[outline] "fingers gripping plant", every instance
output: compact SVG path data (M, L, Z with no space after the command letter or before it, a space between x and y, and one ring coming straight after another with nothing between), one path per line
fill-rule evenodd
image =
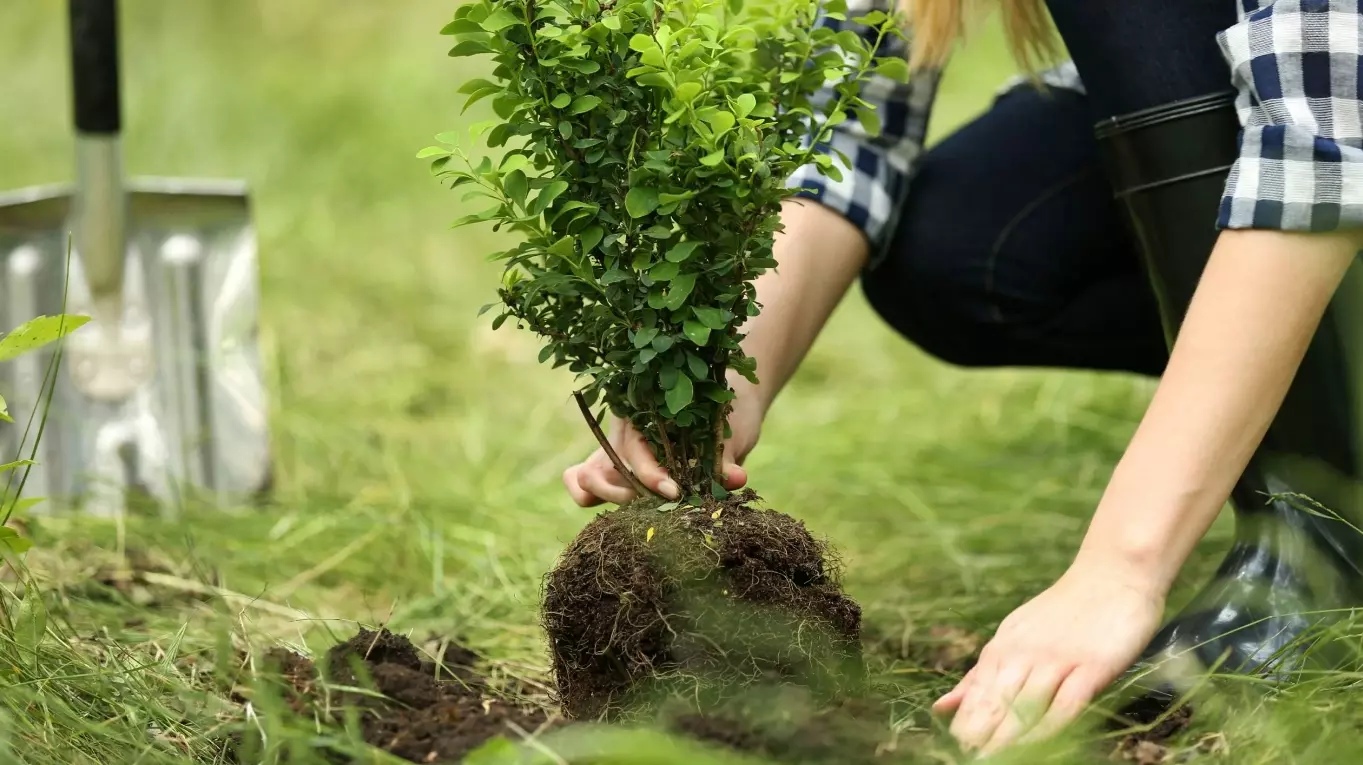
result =
M854 21L875 30L871 39L814 25L818 0L770 0L744 8L738 0L482 0L460 7L445 32L458 40L450 56L491 55L496 65L489 79L473 79L462 88L470 104L489 97L499 119L471 129L502 156L470 159L450 133L422 152L437 176L493 203L486 211L460 219L455 226L486 222L522 235L520 243L493 256L506 264L494 329L510 319L546 339L539 360L568 368L589 381L577 396L598 438L611 452L588 408L599 402L637 427L687 494L709 496L721 491L718 477L732 392L726 376L730 370L756 382L756 364L741 348L743 322L760 311L752 282L776 264L771 251L789 175L810 162L832 178L841 175L834 158L820 149L832 127L854 114L869 131L878 130L878 117L858 95L859 84L872 70L901 79L908 74L903 60L875 58L876 38L899 33L895 20L878 12ZM845 0L831 0L822 11L843 19ZM829 84L834 98L815 98Z

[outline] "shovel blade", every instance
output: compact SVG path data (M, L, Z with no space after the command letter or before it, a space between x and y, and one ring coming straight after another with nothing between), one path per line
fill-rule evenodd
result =
M255 237L244 185L235 182L140 178L127 184L127 242L121 315L101 315L93 309L78 250L67 256L72 196L70 187L32 188L0 195L0 315L7 331L36 316L65 312L96 317L67 338L60 349L60 362L53 372L54 345L0 364L0 394L7 397L15 424L0 423L0 454L35 459L21 495L45 500L38 508L77 507L99 515L119 515L132 494L148 496L166 512L176 512L192 496L225 506L245 501L268 488L271 477L267 405L258 338L258 268ZM39 425L45 408L48 415L39 440Z

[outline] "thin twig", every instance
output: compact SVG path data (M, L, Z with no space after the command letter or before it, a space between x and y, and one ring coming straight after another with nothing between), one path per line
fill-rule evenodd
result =
M650 495L656 496L656 494L647 488L625 465L610 443L580 392L575 391L574 396L581 412L594 436L618 472L630 482L639 496Z
M731 408L730 404L721 404L717 408L714 432L714 464L713 469L716 482L723 486L724 482L723 467L725 448L725 433L728 415Z
M677 471L682 467L676 460L676 458L671 441L666 431L665 424L655 411L653 417L654 424L659 432L659 440L662 446L667 463L667 467L669 471Z

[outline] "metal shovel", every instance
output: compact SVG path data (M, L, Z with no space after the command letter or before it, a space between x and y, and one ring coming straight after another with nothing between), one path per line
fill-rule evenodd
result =
M133 491L154 499L164 512L176 512L191 495L224 505L242 501L268 488L271 472L266 402L257 337L258 266L244 183L175 179L140 179L124 184L121 167L117 0L69 0L77 182L74 186L28 188L0 194L0 317L6 331L37 315L84 314L93 319L66 339L56 374L44 384L54 350L29 354L0 365L0 384L17 422L0 430L2 456L29 457L39 428L25 428L26 414L51 403L23 495L47 500L40 507L77 507L103 516L120 514ZM68 262L68 230L74 245Z

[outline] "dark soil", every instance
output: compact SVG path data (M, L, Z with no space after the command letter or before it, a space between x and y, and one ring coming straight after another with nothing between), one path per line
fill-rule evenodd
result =
M361 630L355 637L330 649L324 663L329 684L373 689L385 697L331 690L332 715L339 724L344 718L345 709L357 710L364 741L404 759L422 763L455 763L490 739L503 735L515 739L519 733L537 733L553 723L544 710L516 702L492 689L471 664L479 660L475 653L455 644L446 649L440 664L427 660L407 638L384 631ZM297 712L325 709L318 668L304 657L278 650L267 656L287 689L288 702Z
M1159 765L1170 760L1172 742L1191 726L1194 709L1186 703L1174 708L1172 697L1157 693L1140 697L1123 707L1109 723L1110 729L1130 731L1120 739L1111 753L1111 759L1120 761L1133 762L1139 765ZM1203 750L1205 741L1199 743L1196 750Z
M751 507L757 497L749 490L701 507L660 508L656 502L640 502L600 514L578 535L546 578L543 621L550 640L553 673L564 715L576 719L620 719L651 708L665 695L681 690L704 707L736 689L771 679L813 688L823 699L834 699L863 680L859 606L841 591L837 567L826 545L814 539L801 522L777 512Z

